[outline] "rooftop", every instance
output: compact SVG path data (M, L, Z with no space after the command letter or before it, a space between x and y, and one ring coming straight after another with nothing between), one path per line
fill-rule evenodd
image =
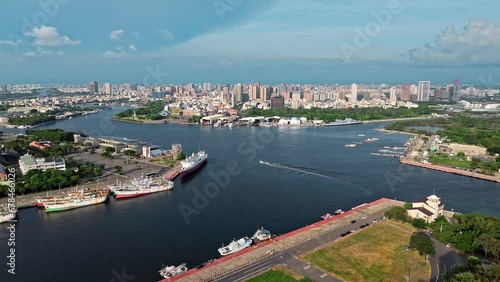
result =
M432 212L422 207L417 207L419 208L412 208L408 210L417 210L423 213L428 216L432 216L433 214Z

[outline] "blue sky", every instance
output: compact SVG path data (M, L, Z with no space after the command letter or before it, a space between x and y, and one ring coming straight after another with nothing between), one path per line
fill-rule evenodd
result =
M142 1L114 0L103 1L91 0L21 0L17 1L3 1L0 16L0 83L86 83L92 80L116 83L132 82L139 83L145 82L162 84L186 82L249 82L255 80L265 83L287 82L292 83L415 83L419 80L429 80L436 83L450 83L461 74L465 83L480 84L500 84L500 25L498 14L500 2L493 0L432 1L378 0L149 0ZM151 74L154 69L163 74Z

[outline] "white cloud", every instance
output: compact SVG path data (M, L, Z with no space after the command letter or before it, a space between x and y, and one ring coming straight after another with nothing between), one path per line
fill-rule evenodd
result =
M62 51L58 51L57 54L57 55L62 56L64 55L64 51L60 50Z
M7 45L16 46L22 43L22 41L20 40L13 41L11 40L0 40L0 45Z
M157 33L163 38L167 40L172 40L174 39L174 35L172 34L170 30L166 29L160 29L156 31L158 32Z
M410 61L419 64L433 64L437 65L446 64L467 65L496 63L500 63L500 52L498 52L498 46L500 46L500 23L496 23L482 20L471 20L461 31L457 31L453 26L448 26L432 43L428 43L421 47L410 50L408 53Z
M38 47L37 50L38 53L42 55L49 56L53 55L53 52L49 50L45 50L41 47Z
M27 53L23 53L22 55L28 57L35 57L36 55L36 53L34 52L25 52Z
M34 46L50 46L71 45L77 45L81 44L81 40L71 40L68 36L60 35L58 29L54 27L46 26L39 27L34 27L32 31L24 34L27 36L35 38Z
M140 36L139 32L133 31L132 34L136 37L140 37Z
M126 57L137 51L137 49L134 45L130 45L127 50L121 46L116 47L114 50L108 50L103 53L103 57L115 59L122 58Z
M110 35L110 39L114 40L118 40L122 38L124 34L124 30L120 29L116 30L111 31Z

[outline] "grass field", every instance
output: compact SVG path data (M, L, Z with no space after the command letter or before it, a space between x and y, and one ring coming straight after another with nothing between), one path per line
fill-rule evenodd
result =
M250 282L298 282L296 281L303 282L312 282L312 280L307 279L284 267L277 267L247 281Z
M346 281L405 281L405 275L410 274L411 281L429 281L431 271L429 263L425 264L424 258L419 255L417 251L406 251L404 246L409 244L410 236L415 230L412 226L387 220L385 220L377 224L370 226L364 229L339 240L311 253L310 258L311 264L331 274L336 277ZM310 260L307 253L300 258L305 261Z

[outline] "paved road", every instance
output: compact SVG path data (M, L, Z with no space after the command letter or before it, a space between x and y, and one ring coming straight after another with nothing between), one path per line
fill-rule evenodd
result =
M296 272L314 281L339 282L339 280L333 278L326 273L303 262L298 259L299 255L306 253L340 238L340 234L345 232L354 228L358 230L360 225L367 223L373 224L372 219L381 219L383 213L382 211L368 216L367 220L359 218L356 223L347 225L333 230L316 238L307 241L281 252L278 252L266 259L257 263L247 266L232 273L214 280L214 281L227 282L239 282L254 276L270 269L278 265L284 265Z
M446 248L446 244L444 244L433 239L434 244L436 252L436 255L430 259L431 266L432 270L431 278L430 282L437 282L442 281L441 276L446 270L450 270L454 266L458 264L467 264L467 256L450 247L451 248Z

